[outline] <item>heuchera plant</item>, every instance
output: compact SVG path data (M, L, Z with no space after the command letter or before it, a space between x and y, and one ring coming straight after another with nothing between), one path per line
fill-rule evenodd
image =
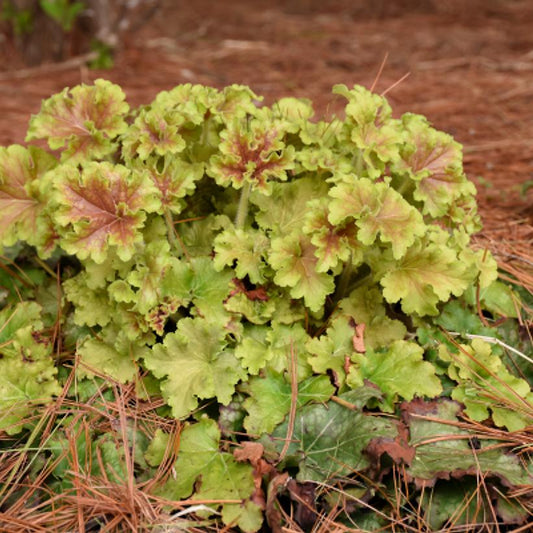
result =
M187 84L159 94L151 104L131 110L121 89L108 81L101 80L51 96L30 122L26 141L46 141L49 151L35 145L0 148L0 242L4 249L0 373L0 427L15 435L36 405L53 401L64 381L63 361L76 355L78 380L98 374L123 383L135 381L144 393L164 398L169 415L187 422L182 432L176 480L170 480L160 493L173 498L188 498L195 490L195 480L204 473L196 498L240 499L246 503L222 505L223 520L250 532L259 529L262 510L250 499L255 489L250 465L219 449L221 433L246 432L283 458L297 461L302 479L324 480L368 465L361 453L372 435L397 435L397 427L386 417L365 417L360 410L366 406L393 413L399 402L444 394L464 403L468 417L518 430L530 422L524 413L504 407L488 392L481 407L479 399L487 380L509 397L533 400L528 383L505 368L498 346L463 337L457 346L443 336L441 328L460 330L465 313L473 333L484 332L474 306L495 316L516 316L509 291L497 278L496 263L488 252L470 247L470 236L480 228L472 184L463 173L461 146L445 133L433 129L424 117L410 113L394 119L386 99L361 87L334 86L333 92L346 100L345 117L314 121L310 102L287 97L266 108L247 87L233 86L220 90ZM322 416L336 421L338 450L337 460L306 452L308 446L321 447L322 430L313 426ZM295 387L300 424L289 447L282 448ZM156 466L162 459L166 436L161 432L148 447L146 460ZM353 430L355 418L365 437L356 444L342 436ZM356 413L329 402L334 395L360 409ZM312 437L299 434L307 417ZM317 403L330 405L329 416Z

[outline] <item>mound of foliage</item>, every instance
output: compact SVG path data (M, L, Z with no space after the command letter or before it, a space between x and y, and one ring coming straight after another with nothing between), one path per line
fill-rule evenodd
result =
M52 96L30 120L27 139L36 145L0 147L0 240L3 250L0 278L0 425L3 456L25 450L26 485L13 486L13 473L4 473L0 512L15 504L38 477L41 488L35 506L52 509L51 494L68 494L84 475L121 484L144 484L165 466L173 474L147 486L146 492L167 502L200 502L198 516L252 533L267 523L275 531L291 504L297 507L296 519L304 529L326 513L347 527L375 530L390 523L392 511L417 509L418 518L402 518L431 528L481 522L522 523L528 514L515 489L533 482L529 449L504 435L525 435L533 417L527 322L521 315L520 294L497 279L497 265L489 252L471 246L471 236L480 229L473 184L464 176L461 145L416 114L394 118L386 99L361 87L334 86L333 92L346 100L345 117L314 121L310 101L286 97L267 108L248 87L233 86L220 90L187 84L159 94L151 104L131 110L120 87L101 79ZM135 391L132 401L150 408L161 424L143 426L142 421L109 416L108 424L85 423L88 412L63 407L115 400L122 385ZM467 498L482 477L489 488L483 498ZM399 491L398 477L410 491ZM47 409L47 424L38 415Z

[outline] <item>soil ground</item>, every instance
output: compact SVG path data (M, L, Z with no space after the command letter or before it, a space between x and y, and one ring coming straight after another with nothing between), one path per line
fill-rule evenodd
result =
M253 0L197 0L190 2L159 0L159 8L149 22L122 36L112 70L91 70L73 63L47 64L27 70L5 45L0 52L0 145L23 142L30 114L39 110L41 100L69 86L103 77L122 85L132 106L150 102L158 92L182 83L199 83L220 87L234 83L248 85L268 103L287 94L312 99L318 116L341 112L343 101L331 95L331 87L337 83L366 85L387 96L397 116L407 111L424 114L437 128L449 132L464 145L465 173L476 183L485 228L479 239L480 246L489 246L499 259L533 282L533 188L521 195L521 191L533 178L533 3L529 0L395 0Z

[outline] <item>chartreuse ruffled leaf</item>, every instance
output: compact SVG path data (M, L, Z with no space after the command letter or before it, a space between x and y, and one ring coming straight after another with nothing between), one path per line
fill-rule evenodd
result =
M272 240L271 251L269 258L269 263L275 271L274 282L283 287L290 287L290 293L293 298L303 298L306 306L313 312L319 312L324 305L327 296L333 292L335 288L334 280L332 275L317 270L316 248L305 235L294 233L284 238L277 238Z
M383 288L383 295L388 302L393 303L401 301L402 310L407 314L434 315L438 314L437 304L441 301L447 301L451 295L460 296L470 284L475 273L468 265L458 260L456 251L445 244L423 241L417 241L401 260L395 260L390 252L386 251L377 259L373 263L380 279L380 283Z
M310 100L302 98L285 97L276 101L273 107L273 112L275 116L285 120L289 128L291 126L296 129L290 133L298 131L296 128L300 123L307 124L307 120L311 118L314 114L312 103Z
M121 330L120 326L108 327L99 338L87 338L76 351L81 356L81 366L78 372L80 376L97 374L104 374L121 383L131 382L136 378L140 365L139 360L149 354L150 349L146 345L146 339L141 336L134 340L128 338L127 333Z
M301 322L297 322L293 324L282 324L277 322L273 322L267 333L266 338L268 342L267 367L278 372L288 372L292 365L292 359L294 358L296 362L296 367L298 382L310 376L312 373L311 367L308 361L309 355L306 348L309 337Z
M300 381L310 376L312 371L308 361L308 353L306 347L309 337L301 324L297 323L291 325L274 322L269 328L249 325L245 326L242 340L236 347L235 354L240 360L243 367L252 375L257 374L261 369L266 368L278 373L288 372L291 367L291 359L295 358L297 373L297 380Z
M368 283L352 291L347 298L342 299L339 303L339 308L343 314L354 320L356 324L364 324L363 340L364 344L367 349L374 349L388 346L394 341L404 339L407 333L407 329L403 322L389 317L379 288Z
M128 128L124 118L129 109L124 93L120 87L102 79L97 79L91 87L83 84L70 89L67 88L43 102L40 112L32 117L25 141L36 139L46 139L51 150L63 149L60 160L75 164L87 160L104 158L117 148L113 140Z
M231 295L224 303L225 309L231 313L240 315L253 324L265 324L273 318L277 310L278 299L260 289L255 294L247 292L241 292L241 286L232 291Z
M26 415L31 414L37 405L49 403L61 390L56 378L57 373L52 356L53 344L43 334L41 316L42 309L36 302L22 302L13 307L7 307L0 311L0 429L12 434L18 433L23 427L19 425Z
M471 444L475 433L458 426L460 406L455 402L443 399L429 403L415 402L405 407L404 419L409 424L410 445L416 449L416 455L406 471L408 475L422 485L433 485L436 479L442 478L447 479L455 474L460 475L469 474L475 476L483 475L484 477L495 476L500 478L508 485L530 485L533 481L533 474L528 472L517 456L505 451L493 440L479 439L480 448L475 450Z
M246 325L244 328L242 341L235 347L235 355L240 360L241 364L247 371L251 375L255 375L266 366L267 362L275 355L269 349L269 342L267 338L268 330L267 328L255 325Z
M378 236L382 242L391 244L394 259L401 259L417 237L425 234L427 229L418 210L407 202L400 194L385 183L375 183L366 178L359 179L353 176L348 183L344 182L337 185L330 190L329 195L333 198L329 206L329 221L335 225L348 220L353 220L359 229L357 235L360 242L368 246L373 245Z
M63 166L56 177L56 200L58 207L53 216L55 221L61 228L61 247L70 254L75 254L82 260L90 258L97 263L105 262L109 246L113 246L121 260L128 261L134 253L136 245L142 245L142 230L147 214L159 210L161 206L158 191L146 175L130 171L126 166L92 162L80 170L73 166Z
M229 404L237 382L245 377L242 367L226 339L228 332L220 325L199 317L194 319L186 318L179 320L176 332L167 334L162 344L156 344L144 357L145 366L158 378L162 380L161 390L165 399L172 409L173 415L177 418L187 417L198 405L198 399L217 398L220 403Z
M214 241L214 246L215 256L213 262L215 268L219 271L223 270L225 266L234 266L235 273L238 278L242 279L247 276L252 283L262 283L266 281L266 276L268 273L268 266L266 262L266 256L270 247L270 241L263 232L255 230L250 230L246 231L232 227L218 234Z
M276 183L272 185L272 193L269 197L259 194L251 194L250 202L260 208L255 218L260 227L265 230L270 230L271 235L276 236L287 235L295 231L300 232L305 222L306 215L311 209L308 203L312 200L322 198L327 192L329 187L325 181L309 177L305 177L285 183Z
M172 260L170 252L170 245L166 239L152 241L147 244L143 254L137 258L135 269L130 270L125 279L117 279L108 286L108 291L111 297L118 302L133 303L132 309L143 315L163 302L161 291L161 281L165 274L172 264Z
M194 314L205 318L211 321L225 321L230 317L222 304L230 293L232 273L227 269L221 272L215 270L212 259L206 257L195 257L189 262L173 258L170 263L161 282L161 296L175 300L181 307L188 307L192 301L193 306L191 310Z
M343 315L339 315L332 320L324 335L310 339L307 343L306 347L311 356L309 360L314 372L326 374L329 369L334 372L335 378L339 385L343 385L345 378L345 367L351 356L354 351L353 342L353 337L355 334L355 323L349 316Z
M233 117L243 117L249 114L253 115L257 110L254 101L262 100L250 88L234 84L226 87L221 91L214 88L201 85L182 84L169 91L163 91L158 94L151 105L152 108L174 109L186 118L187 123L194 125L200 125L213 116L222 122Z
M228 121L234 121L256 113L257 109L253 101L259 99L248 87L233 85L220 91L214 88L199 85L183 84L171 90L159 93L152 103L140 110L134 123L123 136L123 154L127 161L161 156L182 157L194 162L205 162L217 152L217 148L220 143L220 132Z
M344 85L335 85L332 93L344 96L348 101L345 110L346 120L339 136L345 148L355 153L354 157L356 170L358 176L366 175L372 179L378 178L385 169L386 165L398 161L400 147L404 141L401 122L392 118L392 111L386 99L360 86L355 86L350 90Z
M448 371L449 377L457 383L452 393L452 398L462 402L466 406L465 413L475 421L485 421L492 413L492 419L497 426L506 427L512 431L520 430L532 423L531 408L533 404L533 394L527 381L515 376L507 369L499 355L493 353L491 345L480 339L475 339L468 345L461 345L457 352L451 352L443 343L439 348L439 356L444 361L449 362Z
M255 490L253 471L251 464L239 462L230 453L219 451L221 434L214 420L204 418L197 423L185 426L180 435L178 457L174 466L177 478L168 480L163 486L158 489L158 494L170 500L177 501L189 497L193 500L239 500L243 503L222 503L222 518L225 523L239 526L244 532L255 532L261 527L262 519L261 509L250 500ZM214 512L218 506L214 504Z
M342 386L346 376L346 369L352 361L358 361L360 356L355 353L354 340L360 339L365 349L370 350L388 346L393 342L404 338L407 332L405 325L400 321L389 318L386 313L379 290L374 287L363 286L351 292L348 298L342 299L325 335L310 340L306 346L311 355L309 362L315 372L325 373L329 370L335 372L336 379ZM356 329L358 325L365 327L362 331Z
M395 422L389 418L367 415L361 410L368 402L379 397L379 391L373 387L365 386L338 396L344 405L331 401L324 404L309 404L298 409L290 442L285 458L285 462L297 462L299 469L297 480L304 481L331 482L336 479L364 470L371 464L364 451L372 439L382 437L394 440L398 433ZM283 448L288 435L288 421L280 425L269 435L265 435L261 440L267 451L279 453ZM349 408L346 404L354 406Z
M474 184L467 180L463 170L462 159L462 147L448 134L438 131L431 127L425 117L412 114L405 114L402 118L405 134L405 143L402 147L401 154L401 160L395 165L394 170L404 174L415 182L414 199L422 203L422 212L436 218L446 214L451 206L461 198L475 195L476 191Z
M104 327L111 322L117 311L117 306L110 299L107 290L104 288L99 289L91 288L87 283L89 275L85 272L81 272L76 277L63 281L63 289L67 300L74 304L74 312L73 317L76 324L81 326L86 325L90 327L98 325Z
M395 341L387 348L377 351L369 350L364 354L354 353L351 359L353 363L347 377L347 384L354 389L363 385L366 380L378 386L384 395L381 406L384 411L393 412L395 403L399 397L410 401L416 396L420 397L425 396L432 398L438 396L442 391L442 385L435 373L435 367L430 363L423 360L424 350L414 342L402 341Z
M255 377L251 379L246 389L249 396L244 402L243 406L247 410L248 414L244 420L244 426L248 433L258 435L265 433L271 433L278 424L282 422L289 411L293 400L291 383L280 373L273 371L268 371L264 377ZM331 384L328 376L323 375L310 377L299 383L295 401L298 408L310 402L326 403L333 394L335 389Z
M214 238L219 234L221 230L229 227L231 223L228 217L224 215L216 215L212 214L205 217L200 217L196 220L189 222L182 222L175 225L180 237L180 246L182 245L185 251L183 255L190 258L212 256Z
M13 245L18 241L24 241L37 247L44 254L49 254L54 246L55 240L54 230L50 218L46 213L47 201L46 193L50 186L51 177L45 173L57 166L57 160L51 155L39 148L32 146L26 148L19 145L13 145L6 148L0 146L0 211L2 215L0 222L0 245L7 246Z

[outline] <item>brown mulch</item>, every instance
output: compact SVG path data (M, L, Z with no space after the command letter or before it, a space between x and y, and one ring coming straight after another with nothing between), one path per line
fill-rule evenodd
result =
M424 114L438 128L450 133L464 145L464 169L477 186L484 230L477 239L480 246L488 246L503 264L510 265L533 292L533 188L522 194L521 190L533 177L533 3L529 0L399 0L391 3L386 0L244 0L177 2L173 0L160 0L160 8L149 22L124 37L111 71L92 71L75 61L26 69L8 47L0 43L0 145L22 143L30 114L38 111L41 100L66 87L104 77L122 85L132 106L147 103L159 92L181 83L200 83L220 87L234 83L247 84L268 103L288 94L312 99L318 115L339 112L343 102L331 95L331 87L338 83L364 85L385 93L397 115L407 111Z

